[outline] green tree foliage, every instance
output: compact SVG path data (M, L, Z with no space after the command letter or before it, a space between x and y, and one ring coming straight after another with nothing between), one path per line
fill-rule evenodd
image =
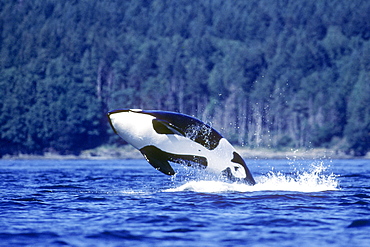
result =
M355 152L356 155L365 155L369 149L370 137L370 111L369 107L370 101L370 81L369 72L362 71L356 84L350 96L348 105L349 113L348 123L346 126L345 132L351 149Z
M370 2L365 0L345 1L326 0L322 1L298 0L278 1L258 0L216 1L114 0L94 0L74 1L40 0L28 1L15 0L0 2L0 154L25 152L36 153L53 150L63 153L77 152L106 142L108 127L105 112L115 108L139 108L178 111L198 117L212 124L234 143L256 147L331 147L338 138L348 143L340 148L361 156L370 150L369 131L369 105Z

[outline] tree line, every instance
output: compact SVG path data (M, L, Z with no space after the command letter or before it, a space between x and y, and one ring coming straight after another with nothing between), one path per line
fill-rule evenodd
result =
M46 151L65 153L77 153L84 149L117 142L107 123L106 111L118 108L160 109L180 112L197 117L211 124L233 143L246 146L275 148L292 147L301 148L328 147L358 155L365 155L370 148L370 2L365 0L346 1L342 0L280 0L222 1L110 0L59 1L55 0L14 0L0 2L0 110L0 155L22 153L42 153Z

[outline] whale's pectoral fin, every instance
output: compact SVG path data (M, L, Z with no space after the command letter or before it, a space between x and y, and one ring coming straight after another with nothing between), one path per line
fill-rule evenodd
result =
M185 134L182 130L178 128L174 125L164 120L157 119L153 119L152 121L154 130L158 133L161 134L175 134L183 136L185 136Z
M167 175L174 175L175 173L169 162L168 163L169 158L167 154L161 150L153 146L147 146L141 149L140 150L140 151L149 163L156 169Z
M207 159L204 157L192 155L174 155L172 154L169 158L170 161L184 165L193 167L201 169L206 169L208 164Z

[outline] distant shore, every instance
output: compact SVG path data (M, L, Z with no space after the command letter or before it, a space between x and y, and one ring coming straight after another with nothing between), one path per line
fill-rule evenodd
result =
M245 147L240 147L236 146L235 148L244 159L370 159L370 151L366 156L358 157L352 156L339 151L324 148L308 149L295 149L277 150L265 148L259 148L253 149ZM9 160L13 159L16 160L24 160L31 159L29 160L42 159L84 159L99 160L114 159L144 159L140 152L131 146L127 145L125 146L117 147L105 146L83 151L78 155L61 155L57 153L48 152L41 155L22 154L16 155L5 155L0 159Z

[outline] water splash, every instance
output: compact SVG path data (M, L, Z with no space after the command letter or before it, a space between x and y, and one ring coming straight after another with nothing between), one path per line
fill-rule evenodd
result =
M321 163L317 165L313 165L309 171L302 171L304 172L297 171L294 173L289 175L278 172L269 172L266 176L260 177L256 186L255 190L271 190L290 191L311 192L315 192L333 190L338 190L338 185L337 176L332 173L327 175L323 173L327 168Z
M251 186L240 183L232 183L219 180L195 180L189 181L178 187L165 190L165 192L174 192L189 191L209 193L224 192L244 192L267 191L285 191L308 192L316 192L334 190L339 190L338 185L337 176L332 173L330 174L324 174L324 172L327 168L321 163L317 165L312 164L310 170L301 172L299 170L289 174L284 174L280 172L271 171L264 175L256 178L257 185Z

